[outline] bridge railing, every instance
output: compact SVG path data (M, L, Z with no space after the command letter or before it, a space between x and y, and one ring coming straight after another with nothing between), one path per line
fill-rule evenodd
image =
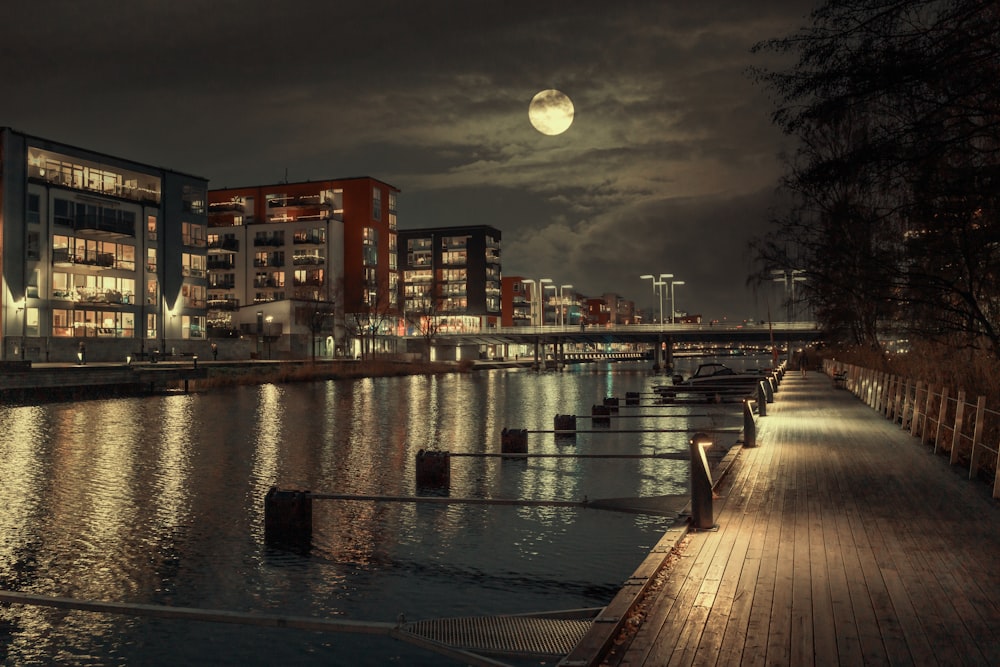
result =
M764 323L729 324L702 323L698 324L685 323L667 324L643 324L585 325L552 325L499 327L484 329L478 332L439 332L435 337L446 337L450 335L490 334L503 335L515 335L522 334L543 335L589 333L649 333L728 332L738 332L742 331L765 332L771 330L789 332L789 331L814 332L819 328L815 322L766 322Z
M982 479L993 485L992 498L1000 498L1000 445L990 446L987 442L1000 442L1000 411L986 408L986 396L978 396L973 402L964 390L951 388L831 360L824 360L824 369L830 376L844 379L837 381L875 410L896 423L920 440L920 444L933 447L934 453L948 456L950 465L961 465L968 469L969 479Z

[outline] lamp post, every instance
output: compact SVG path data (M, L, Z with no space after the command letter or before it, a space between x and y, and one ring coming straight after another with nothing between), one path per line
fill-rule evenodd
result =
M779 276L772 279L774 282L783 282L786 294L787 320L789 322L793 321L793 311L795 300L795 282L805 282L806 277L801 275L805 270L778 270L772 271L772 275Z
M271 324L273 320L273 316L269 315L265 318L266 326L266 335L265 339L267 344L267 357L269 361L271 358Z
M543 289L552 289L554 299L557 295L558 291L558 287L553 284L546 284ZM544 307L545 301L543 297L542 304L542 325L545 326L544 311ZM553 325L557 324L556 323L555 313Z
M677 312L675 299L674 294L674 287L677 285L684 285L686 281L671 281L670 285L671 303L671 324L675 323L676 314Z
M664 292L668 289L668 286L674 277L673 274L665 273L661 273L659 276L659 281L661 284L661 291L660 295L662 300L664 296ZM663 322L662 307L661 305L661 323ZM672 307L672 297L670 302ZM671 323L673 323L673 318L671 318Z
M652 280L652 285L654 294L658 293L660 312L660 323L662 326L663 320L663 287L665 283L657 279L657 276L650 274L640 275L640 279L648 279ZM661 274L661 278L664 275L669 275L667 274ZM659 287L659 292L657 291L657 287Z
M566 306L564 294L564 290L570 289L574 288L572 284L559 285L559 322L560 326L564 326L565 323L564 310Z

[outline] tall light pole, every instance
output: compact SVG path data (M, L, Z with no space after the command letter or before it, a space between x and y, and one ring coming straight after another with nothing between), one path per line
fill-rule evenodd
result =
M787 303L787 322L793 321L793 309L795 301L795 282L805 282L807 277L800 275L805 273L805 270L773 270L771 274L779 277L772 278L774 282L783 282L785 288Z
M565 284L559 286L559 309L560 307L559 316L559 322L560 326L564 326L565 322L564 309L566 306L564 294L564 290L570 289L574 288L572 284Z
M544 289L553 289L553 296L555 300L555 298L558 292L558 287L553 284L544 284ZM543 306L542 315L542 325L545 325L544 313L544 309L545 299L543 298L542 302ZM556 325L556 319L554 315L554 320L553 324Z
M684 285L686 281L671 281L670 285L671 299L671 324L675 323L676 315L677 312L675 299L674 294L674 287L677 285Z
M661 285L661 290L660 295L662 300L670 282L674 278L673 274L665 273L661 273L659 276L659 281ZM663 323L663 310L661 305L661 323ZM670 302L672 307L672 296ZM671 323L673 323L673 319L671 316Z
M535 287L536 281L533 279L522 279L522 284L529 285L530 292L529 299L529 318L531 326L535 326Z
M660 311L660 323L662 326L663 320L663 288L664 282L657 280L657 276L650 274L640 275L640 279L649 279L653 281L652 284L654 294L657 294L657 287L659 287L659 294L658 292Z

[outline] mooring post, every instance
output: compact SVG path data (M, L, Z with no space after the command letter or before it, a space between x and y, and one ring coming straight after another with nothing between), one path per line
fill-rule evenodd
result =
M501 453L528 453L527 436L527 430L523 429L510 429L504 428L501 433Z
M555 442L576 442L576 431L577 427L576 420L576 415L564 414L557 414L554 418Z
M705 451L705 447L709 446L713 443L706 433L696 433L690 441L691 481L691 524L695 529L704 530L712 529L715 525L714 520L713 493L711 474Z
M757 385L757 397L756 397L758 409L758 414L762 417L766 416L767 412L767 407L766 409L767 401L766 394L762 382Z
M640 392L633 392L629 391L631 392L626 392L626 396L625 401L627 406L636 406L640 404Z
M420 449L416 456L416 484L418 488L424 488L447 489L450 485L450 452L435 450L426 450Z
M292 490L280 490L272 485L265 497L265 542L269 544L282 543L286 544L309 545L312 533L312 499L308 491Z
M753 411L750 405L752 399L744 399L743 404L744 428L743 446L751 448L756 446L756 424L754 418Z
M592 425L597 426L597 425L610 426L610 416L611 410L609 406L603 405L593 405L591 413L592 419Z
M610 413L615 414L619 413L620 399L614 396L605 397L603 401L604 406L606 406L610 409Z

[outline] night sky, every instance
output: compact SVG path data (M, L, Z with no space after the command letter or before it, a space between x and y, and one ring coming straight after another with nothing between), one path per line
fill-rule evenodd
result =
M368 175L399 187L399 228L468 224L493 225L502 231L503 274L552 279L591 296L612 291L654 310L658 307L647 273L672 273L687 284L676 288L677 308L710 318L759 319L780 311L780 286L755 294L745 285L750 263L748 240L765 230L787 140L770 124L771 103L745 72L748 66L775 64L749 50L759 40L785 35L806 24L811 0L619 1L335 0L148 0L118 1L38 0L6 3L0 25L0 69L4 81L0 124L34 135L208 178L212 188ZM567 132L550 137L533 129L526 111L535 92L560 89L574 101L575 120Z

